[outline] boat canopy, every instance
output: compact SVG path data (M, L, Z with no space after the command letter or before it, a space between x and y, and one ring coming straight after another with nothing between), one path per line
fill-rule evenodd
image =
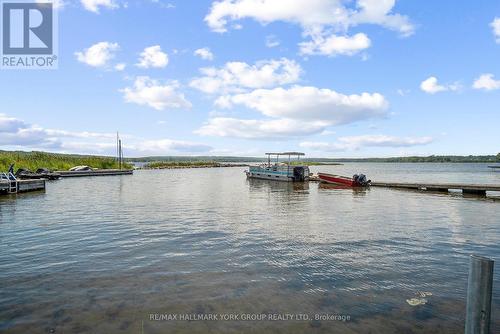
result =
M276 163L280 162L279 161L279 157L282 156L288 156L288 165L290 165L291 156L297 156L297 159L300 160L300 156L304 156L305 154L301 152L283 152L279 153L275 152L277 153L265 153L268 157L268 166L271 166L271 156L276 156Z
M267 155L271 155L282 156L280 155L287 156L304 156L305 154L306 153L298 152L282 152L280 153L264 153Z

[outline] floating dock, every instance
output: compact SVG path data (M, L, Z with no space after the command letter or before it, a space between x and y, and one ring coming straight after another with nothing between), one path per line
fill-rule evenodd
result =
M13 181L0 180L0 194L10 194L27 192L36 191L41 191L45 190L46 186L44 179L32 179L28 180L19 180L12 182Z
M387 182L372 182L370 186L377 187L383 187L405 189L422 190L440 192L447 192L450 190L461 190L463 194L470 194L475 195L486 196L486 191L500 191L500 185L484 184L451 184L445 183L441 184L437 183L409 183Z
M109 169L102 169L98 170L78 171L57 171L56 173L60 174L62 178L71 177L77 177L96 176L100 176L123 175L129 175L133 174L133 170L129 170Z

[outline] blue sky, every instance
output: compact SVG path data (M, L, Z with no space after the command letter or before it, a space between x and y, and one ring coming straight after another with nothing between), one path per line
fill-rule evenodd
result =
M496 1L342 0L269 0L171 1L59 0L59 66L57 70L0 70L1 107L0 112L0 148L98 154L114 154L114 134L120 130L127 156L162 155L229 155L258 156L267 151L299 150L316 157L361 157L440 154L497 154L500 150L499 120L500 81L500 2Z

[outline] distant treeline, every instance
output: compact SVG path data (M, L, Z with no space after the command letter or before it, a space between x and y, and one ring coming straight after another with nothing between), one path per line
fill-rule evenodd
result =
M300 161L304 163L317 164L323 164L349 162L389 162L414 163L429 162L452 163L466 163L483 162L487 163L496 162L500 162L500 153L496 155L465 156L445 155L418 156L400 157L378 158L308 158ZM209 161L216 162L258 162L267 161L265 157L259 158L255 157L213 156L154 156L152 157L130 158L125 160L132 162L163 162L161 161L204 162ZM280 161L285 161L288 159L280 159Z
M486 163L493 162L500 162L500 153L496 155L487 155L475 156L471 155L467 156L458 156L448 155L444 156L438 155L433 155L424 157L422 156L395 157L383 158L374 158L352 159L335 159L335 161L350 162L389 162L412 163L432 162L439 163L477 163L482 162Z
M6 172L13 162L15 170L22 168L35 171L39 168L46 168L50 170L67 170L72 167L80 165L86 165L94 168L103 169L111 169L119 167L118 163L115 158L111 157L99 156L64 154L50 153L34 151L33 152L15 151L0 151L0 172ZM131 168L131 164L125 164L124 168Z
M119 168L118 164L115 157L86 155L49 153L35 151L31 152L17 151L4 151L0 150L0 171L7 171L11 163L15 163L15 169L22 168L33 170L40 168L47 168L51 170L66 170L77 165L87 165L94 168L104 169ZM491 163L500 162L500 153L496 155L466 156L441 156L435 155L424 157L419 156L403 157L381 158L313 158L301 159L300 163L312 165L331 164L347 162L377 162L412 163L429 162L452 163L467 163L480 162ZM209 165L219 163L225 163L267 162L266 157L202 156L153 156L151 157L129 158L124 160L128 162L153 162L157 163L166 162L167 164L153 164L151 167L162 165L164 166L171 162L171 166L189 165L193 166L200 165ZM125 168L131 168L132 164L125 164ZM289 159L280 159L280 161L286 161Z
M127 158L124 160L131 162L187 162L243 162L256 162L263 161L263 158L249 157L215 156L148 156L150 157Z

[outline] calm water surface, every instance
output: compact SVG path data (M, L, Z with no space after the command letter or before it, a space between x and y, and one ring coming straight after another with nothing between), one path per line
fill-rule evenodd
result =
M468 257L473 252L500 260L500 200L375 188L359 191L341 189L317 184L291 184L246 179L241 168L138 171L132 176L122 176L66 179L48 183L46 192L0 198L0 332L13 333L307 333L457 333L463 330ZM364 171L372 180L500 183L500 172L489 171L485 164L355 164L311 168L349 175ZM310 320L275 321L151 321L150 314L307 314ZM494 279L493 332L500 332L500 272L497 268ZM433 292L426 305L411 307L406 301L419 291ZM350 321L314 320L316 314L349 315Z

